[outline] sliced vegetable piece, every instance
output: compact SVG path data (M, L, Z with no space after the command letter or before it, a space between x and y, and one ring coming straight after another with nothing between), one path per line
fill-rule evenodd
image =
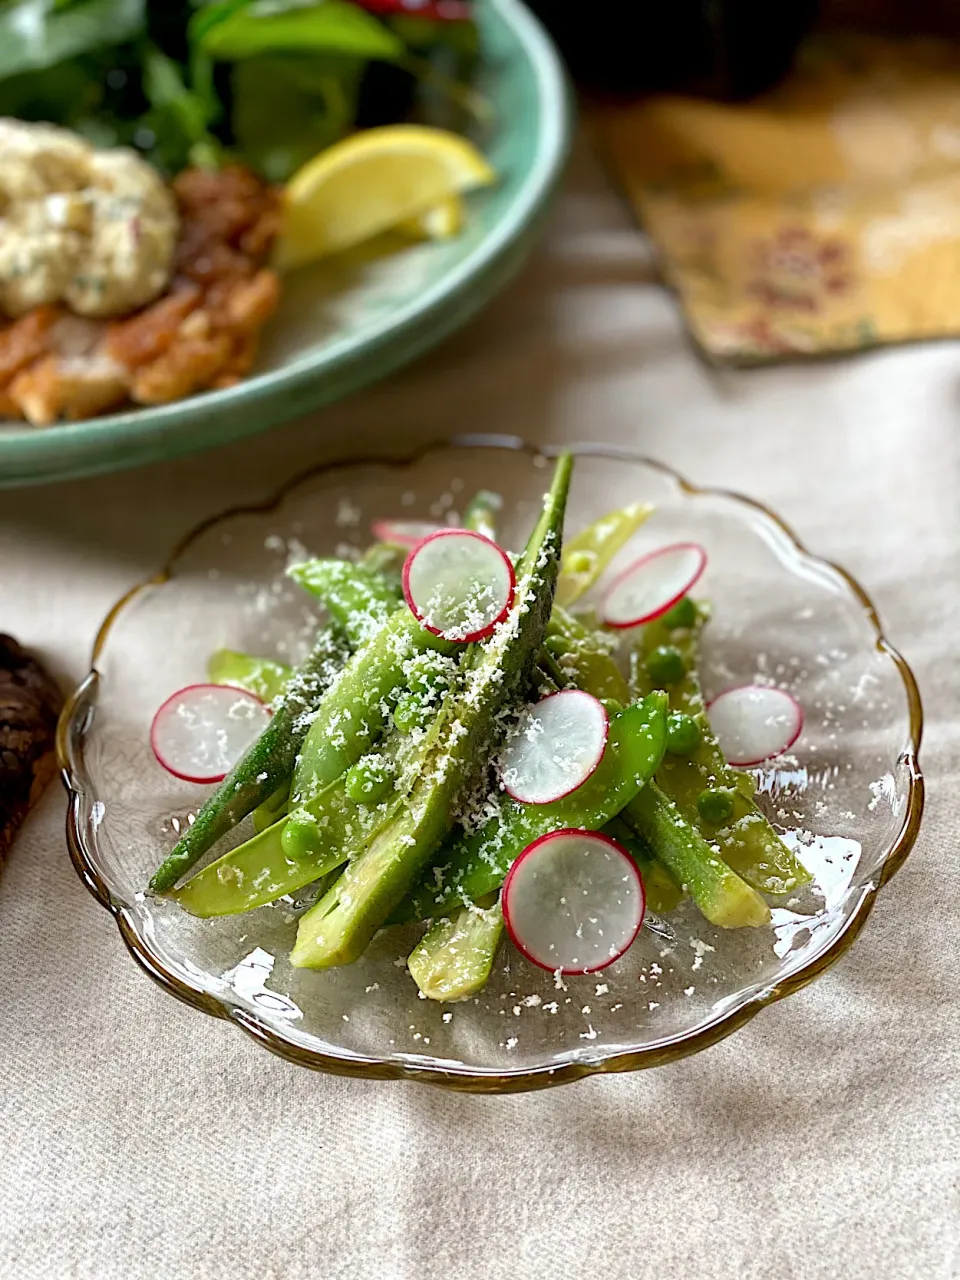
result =
M603 969L623 955L634 942L642 924L645 908L644 888L638 866L623 847L607 835L580 829L551 832L528 846L515 861L505 881L502 896L504 922L512 941L527 958L544 969L570 974L587 974Z
M278 697L293 674L292 668L278 662L227 649L219 649L210 655L207 665L208 680L214 684L231 685L248 691L264 702L269 703Z
M557 586L556 603L562 607L569 607L595 584L616 554L653 513L654 507L645 503L634 503L606 514L566 542Z
M677 543L656 550L640 558L620 574L605 592L599 611L601 620L605 625L618 629L630 628L655 619L672 608L697 582L706 566L707 556L703 547L694 543Z
M375 537L382 542L412 548L431 535L444 530L446 526L424 521L381 519L372 522L371 529Z
M462 687L446 696L421 758L417 780L403 809L348 866L335 886L301 919L290 963L299 967L325 968L354 961L404 897L453 824L457 797L478 775L488 757L500 710L528 684L547 626L553 599L573 457L561 455L542 513L518 565L516 605L488 645L470 647L462 665Z
M308 658L295 672L281 696L274 704L274 715L268 726L206 803L151 879L149 888L158 893L167 892L190 867L228 831L290 781L296 759L303 745L312 714L332 682L342 669L347 650L339 633L334 628L325 628L320 634Z
M477 532L495 542L497 538L497 518L502 508L503 502L501 495L488 490L479 490L465 508L463 519L463 528Z
M715 853L694 824L686 819L675 803L653 782L641 791L621 815L649 844L677 882L688 893L708 921L723 928L760 927L770 922L770 912L764 900Z
M503 929L503 916L499 900L486 909L472 904L463 907L451 918L440 919L430 928L408 958L408 968L422 994L430 999L449 1002L466 999L480 991L488 980Z
M269 723L270 709L252 693L232 686L215 684L195 684L179 690L165 701L154 716L150 733L151 746L158 761L168 772L185 781L197 783L219 783Z
M449 641L467 643L486 639L506 617L513 603L516 582L513 565L504 551L492 540L474 531L449 529L433 534L421 542L410 552L403 569L403 591L409 608L428 631Z
M647 912L664 915L675 909L686 896L671 874L656 856L647 842L620 817L611 820L603 829L605 834L613 838L628 851L640 870L644 886Z
M548 696L530 708L523 716L500 756L500 773L502 785L510 796L524 804L544 805L560 800L582 786L597 768L604 754L609 730L609 718L603 705L591 695L580 690L565 690Z
M710 725L727 760L734 767L746 767L760 764L781 754L794 745L802 730L804 717L801 705L791 694L779 688L750 684L726 690L708 703L707 710Z
M311 723L295 768L291 796L291 814L318 793L364 755L381 734L389 714L390 700L405 683L405 667L428 648L451 653L453 648L424 629L405 606L400 606L381 629L352 657L334 686L322 700Z

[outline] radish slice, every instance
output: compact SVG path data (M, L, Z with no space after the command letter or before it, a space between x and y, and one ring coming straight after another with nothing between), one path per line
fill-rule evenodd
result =
M637 866L624 848L606 835L579 829L565 829L548 833L526 847L514 862L506 878L501 896L505 925L514 944L528 959L545 969L573 974L592 973L607 966L624 954L633 943L642 925L645 909L644 887Z
M609 731L609 720L605 708L595 697L581 690L568 690L549 695L528 710L501 755L501 780L508 794L522 803L540 805L561 799L580 787L594 772L603 756Z
M402 575L404 596L411 610L429 632L448 640L466 643L486 638L507 615L514 600L515 576L511 560L495 542L474 531L450 529L437 532L420 542L407 556Z
M707 556L703 547L694 543L679 543L660 548L637 560L617 577L606 591L600 609L600 618L605 625L615 628L630 628L656 619L675 605L696 583L706 566Z
M803 728L803 709L792 695L778 688L756 685L746 685L720 693L708 706L708 719L729 764L736 766L753 766L781 754L795 743Z
M150 736L151 746L158 761L168 772L185 781L200 783L213 783L221 781L270 721L271 712L255 695L232 686L197 683L177 691L159 709L153 719Z
M443 530L446 527L430 522L381 519L372 522L371 529L374 536L378 541L386 542L409 548L416 546L419 542L435 533Z

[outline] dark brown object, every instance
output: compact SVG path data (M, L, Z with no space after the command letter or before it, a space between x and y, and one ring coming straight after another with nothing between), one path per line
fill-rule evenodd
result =
M58 687L37 660L27 654L13 637L0 633L0 863L4 859L22 822L56 772L54 745L57 720L63 699Z

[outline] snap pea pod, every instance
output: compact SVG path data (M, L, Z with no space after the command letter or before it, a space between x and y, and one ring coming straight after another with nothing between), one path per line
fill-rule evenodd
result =
M452 655L456 646L427 632L403 604L350 660L336 683L322 700L305 739L294 773L290 809L297 809L357 761L380 736L397 690L405 687L405 669L417 655L429 650Z
M553 600L572 465L571 455L561 456L541 516L518 565L516 597L510 613L487 643L470 645L462 663L460 685L447 694L435 722L435 738L425 750L418 778L401 812L347 868L333 888L301 918L291 962L298 967L324 968L354 961L408 891L455 821L456 801L487 762L497 731L499 714L528 683L546 628Z
M644 886L646 909L659 915L666 914L675 909L683 899L684 893L665 866L657 859L649 844L643 839L622 819L618 817L611 820L604 828L604 832L627 849L640 870Z
M770 921L769 909L761 896L722 861L712 850L694 824L685 819L675 802L666 795L656 783L651 783L623 810L622 817L656 852L657 856L680 886L688 893L708 921L722 928L759 927Z
M253 824L256 834L262 832L285 816L288 811L289 803L289 783L286 783L252 812Z
M167 893L208 849L245 817L275 793L290 778L299 751L306 737L311 715L341 670L347 653L345 642L336 629L329 626L321 632L310 655L294 673L274 707L274 714L269 724L203 806L192 824L151 878L150 887L156 893Z
M630 689L626 680L612 656L612 646L608 638L589 628L560 607L555 605L549 626L545 647L556 659L568 682L591 693L600 700L609 699L625 704L631 701Z
M371 544L364 553L361 559L361 566L368 572L381 578L389 588L395 592L398 600L402 594L401 573L408 549L396 543L379 541Z
M755 889L774 896L789 893L813 878L794 853L784 844L754 800L752 778L728 764L708 722L698 676L699 638L707 612L700 606L691 626L673 626L671 614L644 627L639 637L632 678L637 693L651 685L650 663L666 649L678 652L684 666L682 677L668 686L671 708L694 719L700 730L700 743L689 755L667 755L657 777L663 791L675 801L682 816L718 848L725 862ZM709 806L698 803L705 792L719 792L730 815L718 823L707 822L702 813L712 814Z
M285 664L228 649L219 649L210 655L207 664L207 677L211 683L235 686L247 690L265 702L270 703L279 696L293 675L293 669Z
M555 600L562 607L569 607L594 585L613 558L655 510L650 504L634 503L622 508L613 510L587 527L565 544Z
M497 810L475 833L459 835L436 859L415 890L391 918L391 923L446 915L462 903L474 903L492 891L498 889L516 857L532 841L553 830L570 827L598 830L621 811L655 773L665 751L667 695L654 691L645 700L618 713L611 720L606 750L594 774L565 798L543 805L523 804L498 791L496 799Z
M422 994L430 999L445 1002L464 1000L474 995L484 987L490 975L497 948L504 932L503 916L498 895L494 895L493 904L487 907L472 904L462 907L450 918L440 919L430 927L408 958L408 969Z
M400 798L370 807L354 801L347 795L345 777L332 782L312 803L311 812L317 821L315 845L303 856L293 856L286 848L283 837L289 818L282 818L259 834L209 864L172 894L190 914L204 917L230 915L249 911L307 886L359 854L378 829L390 820Z
M399 603L400 596L381 575L361 565L337 559L314 559L293 565L287 571L289 577L324 604L331 619L341 627L349 643L355 647L365 644L386 622Z
M390 733L375 758L369 756L332 782L309 801L305 814L312 820L312 839L305 847L286 838L292 819L284 814L258 835L225 854L188 880L174 895L187 910L197 915L227 915L251 910L308 885L359 854L378 831L394 817L412 788L414 777L409 764L415 749L405 735ZM378 790L355 786L357 770L365 763L371 766L373 759L390 784Z
M497 518L503 506L502 497L497 493L487 490L479 490L466 507L463 518L463 528L483 534L495 542L497 539Z

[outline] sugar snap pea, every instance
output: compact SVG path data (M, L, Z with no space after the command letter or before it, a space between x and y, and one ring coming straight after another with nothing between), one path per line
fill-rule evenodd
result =
M492 904L487 907L472 903L457 910L451 917L438 919L428 930L408 958L408 969L422 994L430 999L447 1002L467 999L485 986L490 974L497 949L504 932L503 917L498 894L494 894Z
M625 507L611 511L587 527L565 544L557 586L556 601L562 607L568 607L574 603L597 581L614 556L650 516L655 508L646 503L634 503Z
M365 643L387 620L399 603L399 593L379 574L357 564L337 559L314 559L293 565L287 571L289 577L324 604L332 620L339 625L350 643L357 647Z
M463 518L463 527L480 533L494 541L497 541L497 520L503 504L502 497L497 493L487 490L479 490L466 507Z

